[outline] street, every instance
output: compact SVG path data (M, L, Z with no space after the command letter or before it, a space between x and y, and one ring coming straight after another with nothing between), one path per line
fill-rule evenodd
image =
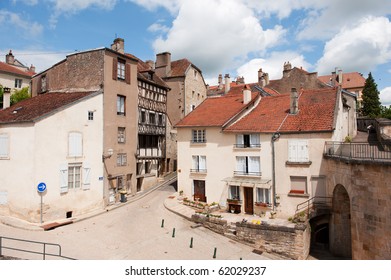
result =
M71 258L87 260L205 260L216 258L222 260L232 260L241 258L245 260L268 259L268 254L254 254L251 247L231 240L202 227L191 227L195 224L167 210L163 204L164 200L175 192L173 186L164 186L138 200L113 210L94 217L48 231L31 231L19 229L0 224L1 236L25 239L36 241L60 244L62 248L62 255ZM22 255L25 259L42 259L42 256L29 254L29 257ZM193 239L192 248L190 248L191 239ZM164 227L161 226L164 218ZM4 249L2 254L7 255Z

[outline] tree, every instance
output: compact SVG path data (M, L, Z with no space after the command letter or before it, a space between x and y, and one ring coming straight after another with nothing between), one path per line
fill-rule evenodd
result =
M362 111L363 115L366 116L373 118L378 117L382 114L381 113L382 109L380 100L379 95L380 94L377 88L377 85L374 80L372 76L371 72L370 72L367 79L366 79L362 94L362 100L363 98L362 106L363 104Z
M10 100L11 105L13 105L17 103L18 102L31 97L31 95L29 93L29 87L25 87L20 90L15 90L15 92L11 95Z
M388 107L384 106L383 105L382 110L381 116L384 118L386 118L391 119L391 106Z
M3 87L0 83L0 109L4 108L3 107L3 95L4 89L3 91Z

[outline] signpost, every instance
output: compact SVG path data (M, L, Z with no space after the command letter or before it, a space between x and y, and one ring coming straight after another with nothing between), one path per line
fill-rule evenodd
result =
M40 195L41 199L41 203L40 208L41 208L40 215L40 221L42 225L43 221L43 196L47 188L46 184L44 182L40 182L37 187L37 190Z

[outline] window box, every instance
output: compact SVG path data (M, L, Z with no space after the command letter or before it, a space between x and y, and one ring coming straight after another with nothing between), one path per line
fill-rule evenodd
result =
M290 194L304 194L304 190L290 190Z
M230 204L237 205L241 205L242 203L242 201L237 199L227 199L227 203Z
M266 203L262 202L255 202L255 206L264 207L269 207L270 205Z

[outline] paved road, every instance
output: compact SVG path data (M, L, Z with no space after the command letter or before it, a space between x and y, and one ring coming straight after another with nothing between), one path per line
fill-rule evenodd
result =
M99 260L108 260L112 259L121 260L141 259L154 260L204 260L213 259L214 248L217 248L216 259L267 259L272 256L265 254L259 255L252 252L251 247L233 241L202 227L192 228L193 223L169 211L164 207L163 203L166 198L175 192L172 186L165 186L134 202L95 217L49 231L29 231L14 228L0 224L1 235L10 237L27 239L42 242L59 243L62 248L62 255L76 259ZM190 240L193 236L193 248L190 248ZM162 219L164 219L164 227L162 228ZM175 227L175 237L172 236ZM35 260L41 257L36 255Z

